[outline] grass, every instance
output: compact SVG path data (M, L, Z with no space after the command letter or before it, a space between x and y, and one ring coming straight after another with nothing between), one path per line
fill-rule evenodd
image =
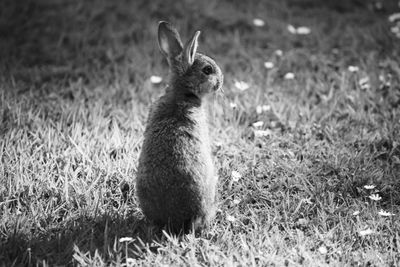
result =
M258 1L94 1L7 1L0 3L0 28L2 32L0 50L0 266L36 265L145 266L154 265L227 266L398 266L400 259L399 223L400 203L400 41L392 35L387 16L399 10L395 1L383 1L383 10L372 9L374 1L339 1L329 4L314 0ZM167 68L156 45L156 28L158 20L168 20L174 23L186 39L196 29L202 29L199 49L216 58L225 74L225 96L210 98L211 130L214 157L219 176L219 211L212 227L198 236L169 236L146 224L134 198L135 173L149 104L161 94L165 83L154 85L149 82L150 75L166 76ZM293 35L287 31L287 24L311 27L310 35ZM259 136L251 123L263 121L264 136ZM243 92L234 87L234 81L244 81L251 86ZM255 27L251 21L257 17L267 22L264 27ZM264 61L273 61L275 68L268 70L263 67ZM359 80L369 77L369 89L360 85ZM260 114L255 111L262 104L271 107ZM296 74L293 80L283 79L287 71ZM379 214L381 209L395 215L386 217ZM360 67L358 72L349 72L349 65ZM232 178L233 169L241 174L237 180ZM370 199L372 193L382 197L377 201ZM119 242L121 237L132 237L131 241ZM283 51L282 57L275 54L278 49ZM374 185L375 189L366 189L364 185Z

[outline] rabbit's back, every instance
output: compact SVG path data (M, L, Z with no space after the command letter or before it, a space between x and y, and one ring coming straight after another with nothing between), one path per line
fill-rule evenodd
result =
M215 196L216 183L210 149L205 111L202 107L194 107L188 108L173 102L169 102L166 96L154 104L150 114L144 136L145 136L139 162L137 178L137 194L143 211L146 216L158 224L170 224L171 228L179 229L183 226L188 226L196 220L207 221L212 215Z

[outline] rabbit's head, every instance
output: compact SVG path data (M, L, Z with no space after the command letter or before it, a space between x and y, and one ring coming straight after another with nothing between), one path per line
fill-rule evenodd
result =
M170 69L170 79L169 90L173 91L177 94L201 98L207 94L221 89L223 82L223 76L221 70L214 60L207 56L196 52L198 45L198 38L200 34L200 31L196 31L192 38L183 46L178 32L173 26L166 22L160 22L158 30L158 40L160 49L162 53L167 59Z

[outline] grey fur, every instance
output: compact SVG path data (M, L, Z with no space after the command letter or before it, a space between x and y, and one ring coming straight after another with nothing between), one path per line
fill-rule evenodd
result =
M183 47L178 33L171 25L165 22L159 22L159 46L169 63L170 67L170 79L164 95L152 105L148 118L144 136L144 140L139 160L136 184L136 192L142 211L149 220L160 226L167 225L172 232L188 231L192 228L199 229L207 225L215 215L216 205L216 193L217 181L212 160L204 99L205 95L221 89L223 81L221 70L211 58L196 52L198 32ZM205 66L212 66L213 73L206 75L203 71ZM186 55L195 55L191 59Z

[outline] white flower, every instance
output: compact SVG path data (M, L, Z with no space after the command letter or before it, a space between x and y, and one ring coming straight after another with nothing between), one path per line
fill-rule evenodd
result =
M268 105L264 105L260 106L257 106L256 109L256 113L259 114L260 114L267 111L271 110L271 107Z
M265 63L264 61L264 66L266 69L270 69L274 68L274 63L272 62L266 61Z
M235 182L239 181L239 180L242 176L240 173L234 170L233 172L232 170L231 176L233 181Z
M390 28L390 31L398 38L400 38L400 21L397 23L398 24Z
M391 15L388 17L389 22L390 21L391 22L395 22L396 20L400 20L400 13L395 13Z
M236 220L236 218L235 217L231 215L227 215L226 218L227 221L231 222L235 222Z
M258 127L262 127L264 124L264 122L262 121L258 121L252 124L254 128L255 127L258 128Z
M133 240L133 238L131 237L123 237L119 239L120 244L121 243L126 242L132 242Z
M392 26L394 27L390 27L392 28L390 29L392 33L396 34L400 32L400 28L397 26Z
M284 79L289 80L291 80L295 78L295 77L294 73L290 72L289 72L285 74Z
M364 188L368 190L371 190L375 188L375 185L371 184L372 185L364 185Z
M237 108L237 104L232 102L230 102L230 107L233 109Z
M271 135L271 131L269 130L255 130L254 133L255 137L266 137Z
M239 204L241 201L238 199L234 199L233 202L235 205Z
M359 71L359 67L358 66L354 66L350 65L349 67L348 65L348 70L351 72L358 72Z
M301 26L297 28L290 24L287 27L288 31L292 34L305 35L307 35L311 33L311 29L310 28L305 26Z
M379 195L380 194L371 194L369 197L371 200L378 201L382 199Z
M153 75L153 76L150 77L150 82L154 84L158 84L162 82L162 77Z
M381 209L378 213L380 216L387 217L394 216L395 214L385 211Z
M311 29L307 27L303 26L299 27L297 29L297 34L302 35L307 35L311 33Z
M263 105L262 108L263 112L270 111L271 110L271 106L267 105Z
M242 91L244 91L250 88L249 84L243 81L235 81L234 84L236 88Z
M296 28L292 25L290 23L287 27L288 31L293 34L296 34L297 32Z
M274 52L277 56L281 57L283 55L283 51L279 49Z
M265 23L262 19L256 18L252 20L254 21L253 22L254 26L259 27L261 27L265 25Z
M370 88L369 77L367 76L364 77L359 80L359 86L360 84L361 89L366 90Z
M360 213L361 212L357 210L353 212L352 215L355 216L359 215Z
M369 228L367 228L367 229L359 231L359 235L362 236L370 235L374 233L374 231Z
M320 253L324 255L325 253L326 255L328 251L327 248L323 245L319 247L318 250Z

